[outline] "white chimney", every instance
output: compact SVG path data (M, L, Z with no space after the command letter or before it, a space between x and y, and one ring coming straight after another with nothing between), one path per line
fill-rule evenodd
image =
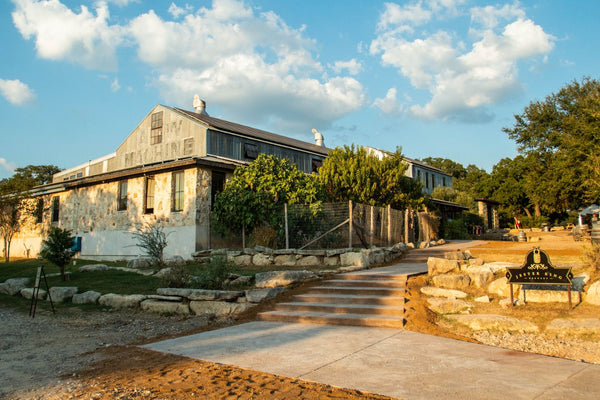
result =
M313 127L312 131L314 135L315 144L318 146L323 147L324 147L324 139L323 135L314 128Z
M200 99L198 94L194 94L193 105L194 110L195 108L196 113L203 115L208 115L206 111L206 104L204 100Z

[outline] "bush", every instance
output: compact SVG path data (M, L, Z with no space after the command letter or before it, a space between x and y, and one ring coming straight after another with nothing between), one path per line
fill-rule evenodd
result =
M230 266L225 256L215 256L210 263L206 264L199 272L199 275L193 279L192 284L193 286L198 288L218 290L223 289L224 283L229 277Z
M271 227L267 225L260 225L255 227L249 237L249 248L257 245L272 248L276 248L277 244L277 231Z
M52 227L47 239L43 241L40 255L45 259L51 262L60 268L61 276L62 281L66 281L65 267L71 260L76 252L72 250L74 238L71 236L71 232L70 230Z
M541 227L543 223L547 223L549 222L549 218L544 216L538 217L529 217L525 216L520 218L521 223L523 228L541 228Z
M144 250L145 254L151 258L154 264L160 266L164 265L163 257L164 251L168 243L167 240L167 235L163 230L162 226L157 222L153 224L146 223L143 227L137 229L137 231L132 235L136 238L137 242L136 246Z
M191 279L191 275L186 265L178 265L170 268L170 271L166 273L162 276L162 282L165 287L184 288L188 286Z

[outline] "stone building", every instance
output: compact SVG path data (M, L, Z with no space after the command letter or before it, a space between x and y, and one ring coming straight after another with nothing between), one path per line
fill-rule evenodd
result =
M483 218L484 224L484 229L499 229L500 225L499 216L499 203L493 200L481 198L475 199L478 210L478 214Z
M34 189L33 194L39 212L29 217L24 229L12 239L11 256L34 256L39 252L42 240L52 226L69 229L76 236L82 258L108 260L125 259L137 256L140 252L132 234L136 228L148 223L160 223L169 237L165 256L178 255L188 259L194 251L211 248L210 210L215 196L236 167L251 162L261 152L292 160L302 170L309 173L320 166L327 153L321 137L316 145L212 117L206 113L204 101L194 98L195 112L162 105L156 105L113 153L55 174L52 183Z

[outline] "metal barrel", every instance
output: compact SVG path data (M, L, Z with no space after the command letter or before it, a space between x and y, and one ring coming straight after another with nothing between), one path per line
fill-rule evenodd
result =
M518 242L527 242L527 237L525 231L520 231L518 234Z
M591 242L594 244L600 244L600 223L593 223L591 231Z

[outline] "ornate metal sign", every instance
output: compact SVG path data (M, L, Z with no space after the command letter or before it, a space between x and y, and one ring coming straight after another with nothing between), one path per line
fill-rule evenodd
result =
M514 268L508 268L506 275L509 284L529 284L572 285L572 281L573 275L570 267L566 268L555 268L550 262L548 255L538 247L536 247L528 253L525 259L525 263L522 267Z

